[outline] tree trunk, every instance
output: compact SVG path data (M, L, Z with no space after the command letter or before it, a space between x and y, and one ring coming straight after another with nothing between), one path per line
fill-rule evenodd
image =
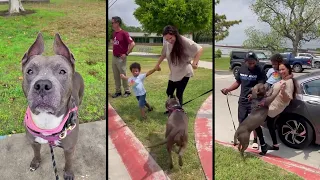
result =
M20 11L25 11L22 5L21 0L9 0L9 14L20 13Z
M300 41L296 38L293 42L293 52L292 52L294 56L296 56L298 52L299 42Z

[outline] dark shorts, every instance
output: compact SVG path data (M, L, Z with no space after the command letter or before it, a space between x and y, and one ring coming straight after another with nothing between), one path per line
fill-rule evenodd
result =
M142 108L144 108L146 104L146 94L145 94L141 96L136 96L137 99L139 103L139 107Z
M251 112L251 104L240 104L239 102L238 107L238 119L239 123L242 123L247 117Z

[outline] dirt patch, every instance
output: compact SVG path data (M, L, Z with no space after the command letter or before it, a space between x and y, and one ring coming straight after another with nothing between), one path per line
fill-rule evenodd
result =
M28 10L22 11L19 13L9 14L8 10L4 11L0 11L0 16L4 17L19 16L24 16L29 15L37 12L34 10Z

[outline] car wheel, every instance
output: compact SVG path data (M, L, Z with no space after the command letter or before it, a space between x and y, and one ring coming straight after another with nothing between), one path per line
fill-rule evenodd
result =
M302 66L300 64L297 64L293 65L293 70L295 73L299 73L303 71Z
M310 145L313 140L313 130L309 123L305 120L305 119L297 117L299 118L290 117L280 120L277 124L278 135L281 141L287 146L296 149L302 149Z
M240 67L241 66L235 66L233 69L233 73L234 77L236 77L239 71Z
M315 68L319 69L320 67L320 62L315 62L314 65Z

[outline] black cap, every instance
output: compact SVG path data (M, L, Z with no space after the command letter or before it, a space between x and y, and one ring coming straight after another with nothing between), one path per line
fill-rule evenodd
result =
M258 61L256 60L258 60L256 54L254 52L250 51L245 55L244 61L245 59L245 61L250 59Z

